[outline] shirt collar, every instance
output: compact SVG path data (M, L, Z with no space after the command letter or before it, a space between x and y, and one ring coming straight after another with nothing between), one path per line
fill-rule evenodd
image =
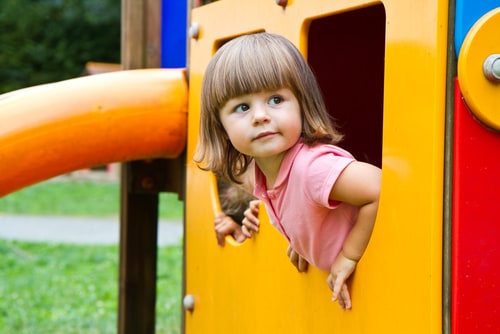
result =
M300 139L295 145L290 148L283 158L276 181L272 189L276 189L280 187L285 183L287 179L294 162L295 158L300 151L304 145ZM261 170L258 167L255 163L255 195L259 196L258 195L267 190L266 185L265 177Z

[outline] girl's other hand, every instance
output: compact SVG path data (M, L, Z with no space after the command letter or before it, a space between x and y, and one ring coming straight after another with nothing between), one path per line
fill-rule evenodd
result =
M260 205L260 200L253 200L249 202L249 207L244 213L245 217L242 222L242 232L247 238L251 238L251 232L258 232L260 223L258 217Z
M333 292L332 301L338 301L339 305L342 309L351 309L352 307L351 299L350 294L348 290L347 281L356 268L357 262L346 257L341 252L337 257L332 266L331 271L327 279L327 283L330 288Z
M292 263L297 269L300 272L306 272L308 268L308 262L301 256L289 245L287 249L287 254L289 258Z
M240 243L246 240L246 236L242 231L242 226L241 226L223 212L221 212L215 217L214 222L217 242L219 246L225 246L225 237L230 234L235 240L236 242Z

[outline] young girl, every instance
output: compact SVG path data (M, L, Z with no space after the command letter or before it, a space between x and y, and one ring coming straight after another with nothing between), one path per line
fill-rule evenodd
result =
M266 32L243 36L229 41L218 50L207 67L202 86L200 132L198 147L194 159L203 169L212 171L219 177L242 184L244 176L254 172L253 194L265 204L272 223L289 242L289 255L300 271L300 261L304 261L330 273L327 282L333 293L332 299L345 309L351 309L351 299L346 283L367 247L375 222L378 205L381 180L380 168L356 160L346 151L334 145L343 138L332 126L314 75L297 48L283 37ZM244 230L258 231L258 219L243 219Z

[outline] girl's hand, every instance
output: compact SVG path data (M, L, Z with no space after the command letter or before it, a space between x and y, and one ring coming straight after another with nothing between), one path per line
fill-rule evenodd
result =
M260 223L258 217L260 205L260 200L253 200L249 202L249 207L244 213L245 217L242 222L242 231L246 238L251 238L251 231L258 232Z
M230 234L235 240L236 242L240 243L246 240L246 237L242 231L242 227L237 223L230 217L223 212L220 212L215 218L214 222L217 242L219 246L225 246L225 237Z
M333 292L332 301L337 301L342 309L351 309L352 305L350 296L347 285L347 281L356 268L357 262L346 257L341 252L337 257L332 265L330 273L327 279L328 285Z
M290 260L295 267L296 267L299 272L306 272L308 267L308 262L301 256L290 246L288 246L287 250L287 254L290 259Z

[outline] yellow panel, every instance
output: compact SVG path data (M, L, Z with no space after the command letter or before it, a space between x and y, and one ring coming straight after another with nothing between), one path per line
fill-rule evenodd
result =
M290 0L285 10L272 0L222 0L193 10L191 20L200 26L199 38L190 42L190 96L189 100L186 225L186 293L195 296L194 312L186 312L185 323L186 333L437 333L441 332L441 260L444 114L448 3L444 1L400 0L382 1L386 11L386 47L382 168L383 178L381 205L374 234L366 253L359 265L352 284L353 310L344 311L331 302L331 294L325 282L327 274L311 267L307 274L298 274L286 256L286 242L269 223L266 217L261 217L262 227L259 234L238 247L227 245L223 248L217 246L213 227L214 211L212 203L214 194L211 175L198 169L191 159L196 145L199 119L199 97L203 72L219 41L250 32L264 30L285 35L305 53L307 42L307 23L311 19L381 3L377 1L345 0L330 1L318 0Z

